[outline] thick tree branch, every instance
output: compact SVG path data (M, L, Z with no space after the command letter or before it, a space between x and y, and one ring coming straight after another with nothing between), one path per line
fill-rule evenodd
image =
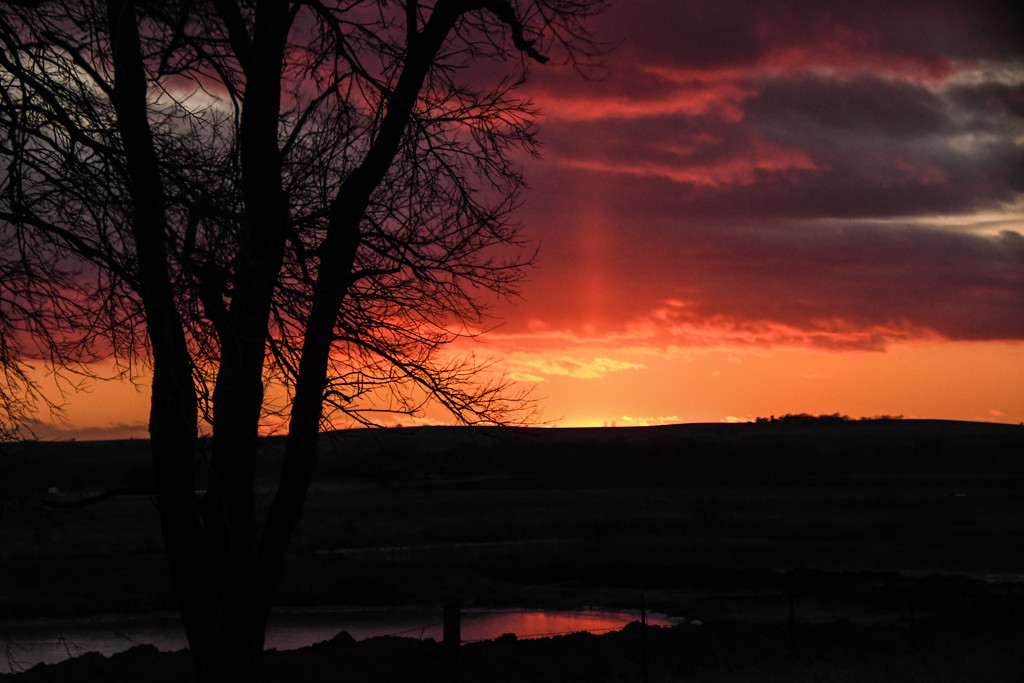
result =
M524 35L524 27L515 13L514 6L507 0L480 0L480 6L493 14L509 27L515 47L539 63L548 63L549 58L539 53L534 47L535 41L526 39Z

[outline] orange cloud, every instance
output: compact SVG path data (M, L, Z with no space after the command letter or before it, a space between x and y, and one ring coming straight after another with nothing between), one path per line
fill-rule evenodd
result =
M657 417L652 416L648 417L638 417L623 415L620 419L625 425L632 426L654 426L676 424L680 423L680 419L678 415L673 415Z
M581 360L568 355L552 356L530 354L516 352L503 357L502 364L507 370L512 379L520 381L542 382L551 377L565 377L577 379L596 379L608 374L645 368L642 364L602 357L597 357L590 360Z
M819 168L805 151L789 149L760 140L744 150L742 155L718 160L711 164L690 163L684 158L680 158L678 165L653 162L634 163L577 159L562 160L563 165L582 170L628 174L640 177L661 177L677 183L712 187L752 185L765 175L796 170L813 171Z
M761 38L776 46L767 53L755 69L760 75L781 74L791 76L801 73L829 76L835 78L848 78L863 74L910 81L937 84L951 77L957 71L951 60L932 56L894 53L881 46L878 34L852 28L825 14L820 14L810 20L803 33L803 39L791 43L787 26L781 34L779 24L762 22L758 32Z
M624 95L603 95L596 93L592 95L566 97L555 91L541 92L536 95L539 104L548 118L579 122L606 119L629 119L670 115L703 116L708 115L731 121L740 120L743 115L742 104L759 93L759 89L753 85L731 82L711 82L707 80L693 80L685 83L673 82L666 77L667 86L664 96L631 97ZM641 67L652 74L662 77L679 75L669 73L657 67Z

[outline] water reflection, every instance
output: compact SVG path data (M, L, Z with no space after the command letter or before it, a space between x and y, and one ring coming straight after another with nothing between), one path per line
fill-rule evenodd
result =
M6 647L6 657L0 651L0 674L28 668L39 663L55 663L90 651L110 655L138 644L151 644L163 651L175 651L187 646L176 614L139 617L114 617L60 621L42 620L0 623L0 648ZM438 608L408 607L380 609L290 611L275 614L267 631L267 649L296 649L332 638L344 630L358 640L387 635L442 640L442 610ZM545 637L583 631L598 633L619 629L640 618L637 611L593 609L566 611L517 610L468 610L462 612L462 642L493 639L510 632L522 638ZM648 624L666 626L675 622L662 614L647 613Z

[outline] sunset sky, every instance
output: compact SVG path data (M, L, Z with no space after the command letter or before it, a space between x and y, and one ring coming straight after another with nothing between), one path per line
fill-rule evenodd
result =
M511 376L534 389L546 419L560 426L729 421L798 412L1024 422L1024 50L1019 13L1010 3L972 0L850 1L615 1L594 27L598 37L617 44L596 80L586 80L567 67L534 68L525 87L542 111L543 159L526 164L529 188L521 214L526 236L540 242L541 252L518 301L497 307L502 323L476 352L495 357ZM98 384L89 396L69 403L64 436L145 436L148 392Z
M542 245L538 268L491 344L516 376L536 383L548 416L564 425L718 421L803 411L1018 422L1024 419L1024 46L1020 12L998 2L773 1L753 2L615 2L599 24L598 34L618 42L601 81L587 82L566 71L537 69L528 85L543 111L544 161L531 165L524 223Z

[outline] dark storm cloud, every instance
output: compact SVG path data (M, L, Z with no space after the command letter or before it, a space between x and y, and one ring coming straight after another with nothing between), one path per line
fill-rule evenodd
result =
M951 100L965 112L971 114L971 120L965 124L965 127L1000 133L1009 132L1000 128L993 130L993 123L1004 121L1016 122L1019 134L1019 122L1024 116L1024 84L1009 85L1002 83L985 83L972 87L955 87L950 89Z
M850 83L830 84L804 80L774 82L748 104L745 125L760 130L781 144L802 147L817 163L820 172L802 180L806 194L818 197L817 210L829 214L828 198L832 196L839 215L880 215L968 211L997 202L1010 200L1023 189L1024 148L1012 142L1012 135L1024 133L1024 120L1007 107L974 108L962 105L972 98L991 100L982 92L992 87L960 88L953 95L910 84L862 78ZM809 206L796 191L795 206ZM851 195L861 200L851 202Z
M999 58L1024 52L1021 42L1021 10L1017 4L996 0L965 2L961 0L914 0L896 3L875 0L823 3L818 0L770 0L754 3L743 0L699 0L688 2L645 2L615 3L604 18L603 32L623 41L623 48L633 59L706 68L755 62L779 45L799 43L814 35L832 38L858 36L892 55L934 60Z
M533 170L524 218L543 236L543 288L563 294L534 308L542 317L626 323L649 314L666 325L715 325L748 332L752 343L770 343L762 330L781 328L815 346L880 348L890 339L936 335L954 340L1024 339L1024 61L1014 16L1004 3L929 2L891 3L856 1L833 6L807 0L763 2L618 3L606 18L610 33L624 42L610 58L605 81L582 82L557 71L544 72L530 84L548 115L542 125L547 161ZM579 304L596 292L607 298L601 306ZM686 304L665 308L666 299ZM977 214L992 214L988 225Z
M756 127L770 127L798 140L811 129L816 134L831 137L897 137L910 140L940 135L952 135L959 131L943 96L921 85L863 76L847 81L802 77L797 79L775 78L765 84L760 94L748 103L745 124Z
M748 212L752 214L872 216L972 210L994 202L1010 200L1023 189L1024 148L1009 142L1014 134L1024 134L1024 120L1018 112L1020 89L997 85L957 86L950 94L913 83L861 76L845 82L803 77L795 79L776 77L759 84L757 94L744 98L742 119L732 120L724 117L685 113L546 122L550 159L586 170L673 180L684 186L671 193L690 195L691 210L703 214ZM661 91L667 100L672 92Z
M812 344L832 348L880 348L895 339L933 336L959 340L1024 339L1024 236L1005 229L1001 234L975 233L948 226L911 222L822 219L689 218L682 207L674 216L663 199L661 215L627 203L612 202L602 220L616 228L603 236L607 258L598 265L609 296L599 311L578 322L634 322L663 309L666 299L687 303L661 322L747 331L752 343L784 343L788 340L756 331L768 326L783 326ZM580 264L588 258L581 247L593 229L581 228L573 241L546 240L538 291L527 294L532 316L548 320L572 320L580 315L580 274L596 266ZM614 190L601 184L595 188L595 200ZM574 218L568 210L555 218L570 223ZM559 291L559 297L544 296L544 292Z
M967 235L916 226L899 227L855 223L836 225L799 225L775 232L751 230L742 241L739 234L723 240L716 255L703 261L690 276L693 295L698 297L686 314L699 317L717 315L740 321L769 320L806 331L881 330L893 336L931 333L954 340L1024 339L1024 316L1018 315L1024 306L1024 238L1012 232L994 236Z

